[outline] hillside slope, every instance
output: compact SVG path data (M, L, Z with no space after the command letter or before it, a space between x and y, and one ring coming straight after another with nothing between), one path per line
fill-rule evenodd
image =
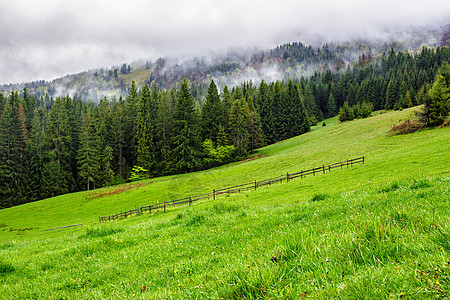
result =
M392 136L387 133L393 124L409 116L418 107L402 111L382 113L367 119L338 124L335 119L326 120L327 126L314 128L311 132L259 150L261 158L200 172L155 179L140 183L136 186L125 185L61 196L0 211L0 293L8 298L149 298L237 298L276 297L297 299L301 296L326 297L448 297L450 272L449 236L450 128L431 129L404 136ZM293 181L186 207L171 208L165 213L147 214L108 224L96 224L98 216L172 199L208 192L216 188L267 178L363 155L367 158L365 164ZM48 231L44 229L80 223L84 226Z

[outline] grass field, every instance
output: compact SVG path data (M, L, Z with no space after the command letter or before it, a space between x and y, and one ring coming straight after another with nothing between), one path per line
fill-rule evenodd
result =
M416 107L402 111L377 114L370 118L340 124L336 118L326 120L327 127L317 126L310 133L258 150L264 157L246 162L231 164L206 171L154 179L142 182L61 196L0 211L0 293L4 299L36 298L53 299L102 299L109 298L186 299L275 298L288 299L311 298L449 298L450 279L450 128L429 129L403 136L393 136L387 133L395 123L408 117ZM168 208L167 213L147 214L105 224L97 224L98 216L111 214L141 206L203 193L218 188L276 176L364 155L367 163L277 185L183 207ZM83 226L44 231L51 228L81 223Z

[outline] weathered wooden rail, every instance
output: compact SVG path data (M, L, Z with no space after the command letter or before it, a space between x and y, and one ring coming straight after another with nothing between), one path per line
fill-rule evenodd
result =
M259 187L276 183L281 183L285 182L287 183L291 180L297 178L302 178L309 175L314 175L329 172L335 168L340 168L352 166L355 164L360 163L364 164L365 160L365 156L357 158L318 167L306 170L301 170L300 172L290 173L276 177L259 181L254 181L242 184L219 189L214 189L212 192L194 196L191 196L179 199L166 201L130 210L113 215L107 216L99 217L99 222L105 222L125 218L129 216L140 214L146 212L151 213L161 209L162 209L165 214L167 207L172 206L186 204L191 206L193 202L211 198L215 200L219 195L229 195L233 193L239 193L243 191L255 190Z

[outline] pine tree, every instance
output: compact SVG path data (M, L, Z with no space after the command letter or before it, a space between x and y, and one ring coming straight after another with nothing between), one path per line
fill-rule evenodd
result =
M71 151L72 147L71 130L69 116L69 112L67 108L65 99L58 97L50 110L47 131L47 138L46 165L44 165L43 179L44 183L52 186L44 189L52 193L45 195L48 197L66 193L71 191L71 187L74 180L71 165ZM47 178L44 176L50 176Z
M42 199L42 172L44 160L44 156L46 137L46 130L48 119L47 111L45 110L43 106L38 106L33 114L33 119L31 123L30 139L28 145L29 162L30 178L30 182L32 194L32 199Z
M20 204L25 203L29 186L27 184L27 159L26 144L24 138L24 133L21 128L19 117L19 96L17 92L13 91L10 96L5 106L0 123L0 207L9 207Z
M436 80L433 84L431 89L428 103L425 103L426 109L428 113L428 123L431 125L439 125L443 123L448 116L450 112L450 85L446 81L443 75L439 72L436 76Z
M394 80L390 80L388 85L387 88L385 100L384 108L388 110L392 109L397 101L398 97L397 88L396 84Z
M336 115L336 104L335 99L332 92L330 94L327 105L328 117L332 117Z
M271 91L268 85L262 80L259 86L257 97L257 110L259 113L261 121L262 138L265 144L271 144L275 142L276 138L274 114L276 114L275 108L273 106L273 99Z
M304 104L307 114L309 117L309 121L311 125L316 125L319 120L323 119L323 117L318 109L316 104L309 84L305 86L304 99Z
M98 179L101 158L99 149L100 141L95 124L93 108L91 105L83 117L80 145L77 158L78 159L79 173L80 177L86 185L86 190L90 190L91 188L95 188L95 183Z
M174 128L173 139L174 151L173 149L174 165L175 169L182 172L187 172L200 166L200 158L201 148L199 138L198 121L194 109L193 99L188 86L186 79L184 79L181 84L174 113Z
M97 186L102 186L106 184L111 181L114 175L112 164L113 153L111 145L115 132L112 131L112 114L110 104L105 96L100 102L100 103L95 109L94 121L99 141L98 149L99 149L100 158L99 173L97 174L98 178L96 182Z
M230 113L229 127L230 133L229 138L230 136L231 141L235 148L236 154L239 157L244 157L248 152L250 148L251 144L251 118L250 109L246 100L244 99L235 99L233 102Z
M163 91L158 98L157 112L156 131L156 145L158 150L156 153L156 167L157 171L161 174L169 174L173 169L172 151L173 131L174 122L173 117L173 99L167 91Z
M202 139L211 139L215 144L218 131L219 125L223 124L222 118L223 118L222 106L219 95L217 87L212 79L207 91L206 98L201 111Z
M139 98L135 82L133 80L125 101L125 114L126 118L125 125L125 136L127 137L126 142L124 149L124 156L127 164L130 168L137 163L137 149L136 132L137 128L136 126L138 106L138 102Z
M114 159L116 163L116 169L121 178L124 178L126 166L126 162L124 157L125 137L125 119L126 121L124 102L121 96L118 102L114 105L112 115L112 125L113 139L112 143Z
M155 119L152 119L152 114L156 109L156 107L153 107L150 95L150 91L148 85L146 84L141 91L141 95L139 103L138 114L137 129L136 133L137 149L137 164L142 167L152 172L155 161L155 157L154 134L155 134L154 125Z

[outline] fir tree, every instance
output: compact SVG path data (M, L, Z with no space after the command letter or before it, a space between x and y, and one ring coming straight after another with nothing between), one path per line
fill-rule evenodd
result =
M124 151L124 156L128 166L132 166L136 164L137 160L137 149L136 132L137 128L136 126L138 106L138 94L135 82L133 80L125 101L125 114L126 118L125 125L125 134L127 143L125 144Z
M432 86L430 92L429 101L425 104L428 117L428 123L431 125L439 125L443 123L448 116L450 112L450 88L443 75L439 72L436 76L436 79Z
M244 99L235 99L233 102L230 113L229 127L230 133L230 138L232 143L235 148L236 154L239 157L244 157L248 152L250 148L251 142L251 118L250 109L246 100Z
M161 174L167 174L173 171L173 162L171 154L172 152L173 121L173 100L170 95L167 91L162 91L158 97L156 129L156 145L158 150L156 153L156 166L157 171Z
M384 107L385 109L389 110L393 108L398 99L397 87L395 82L394 80L390 80L388 85L387 88Z
M173 153L175 169L182 172L187 172L200 166L200 146L198 128L198 121L194 109L194 105L192 96L189 90L187 81L183 80L180 87L174 114L174 126L173 141L174 149Z
M222 105L220 101L220 98L217 87L212 79L207 91L206 98L201 111L202 138L212 140L215 144L218 131L219 125L223 124L222 117L223 119Z
M121 178L124 178L124 174L126 167L126 162L124 157L125 137L125 119L126 121L124 102L122 98L123 97L119 97L119 101L114 104L112 115L112 129L113 135L112 143L114 160L116 164L115 170L116 169Z
M327 105L328 117L332 117L336 115L336 104L335 99L332 92L330 94Z
M50 176L50 178L44 178L46 183L53 185L50 189L52 192L49 196L70 192L74 181L71 165L71 151L72 147L71 132L69 116L69 112L67 108L65 99L58 97L50 110L48 123L47 140L46 163L52 163L43 175L44 176Z
M80 177L86 186L86 190L90 190L91 188L95 188L95 183L99 177L100 161L101 161L99 147L100 141L95 124L92 104L83 117L82 129L79 149L77 159L78 159L79 173Z
M148 85L145 85L142 90L140 99L139 103L138 116L137 129L136 133L137 149L137 164L142 167L148 170L152 171L155 160L154 131L154 123L155 119L152 119L151 113L157 108L153 107L151 103L150 91Z
M27 178L27 161L26 144L24 138L24 133L21 129L19 115L19 96L17 92L13 91L10 96L5 106L0 123L0 207L9 207L20 204L25 203L28 189Z

